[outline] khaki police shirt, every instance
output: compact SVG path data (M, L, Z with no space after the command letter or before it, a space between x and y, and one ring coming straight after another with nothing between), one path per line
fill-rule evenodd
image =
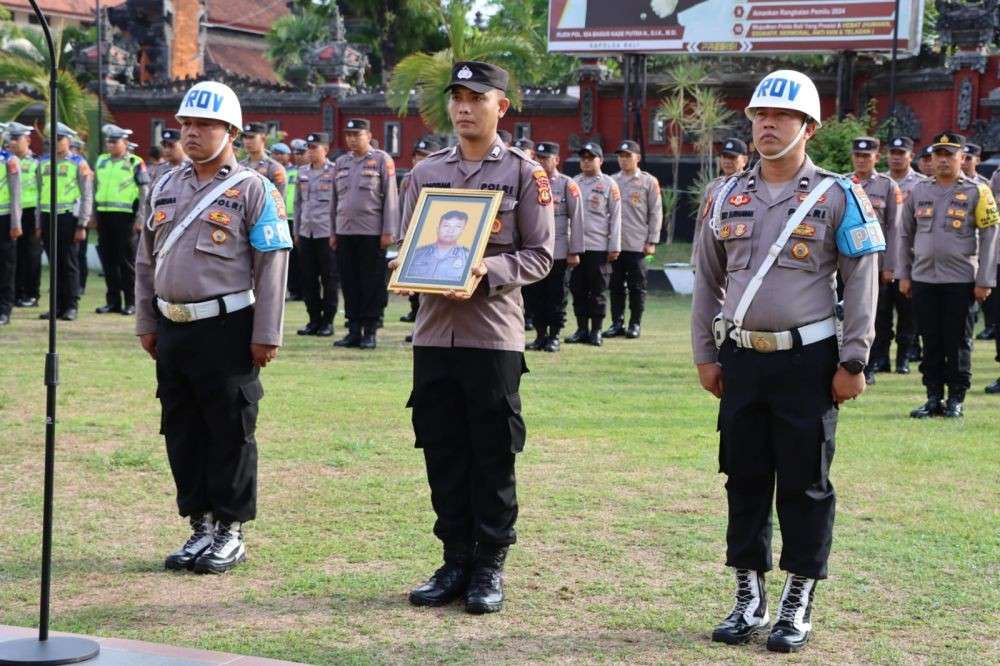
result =
M0 158L0 167L5 171L6 184L9 194L9 202L10 208L9 212L11 229L20 229L22 224L22 208L21 193L22 189L20 161L16 155L2 151L6 155Z
M488 272L470 300L454 301L432 294L421 294L413 341L414 346L475 348L523 352L525 340L521 287L543 279L553 266L554 222L551 187L543 169L519 149L506 147L497 136L488 155L480 162L464 162L458 146L433 153L414 167L403 196L403 224L408 225L422 187L498 190L504 193L496 224L492 228L484 259Z
M692 248L691 261L692 265L696 264L696 257L700 243L701 231L703 225L710 219L716 194L719 187L726 181L726 175L720 175L708 183L705 188L699 210L696 217L692 243Z
M583 207L584 237L585 251L621 252L621 239L622 217L621 210L621 194L617 184L610 176L601 173L595 176L576 175L574 179L581 191L581 199Z
M848 196L836 182L826 191L786 243L765 278L743 321L744 330L781 332L832 317L837 300L836 275L838 268L845 282L843 299L845 314L841 359L866 361L874 335L875 306L878 290L877 258L874 253L851 259L839 252L835 238L846 208ZM774 199L760 179L760 164L736 176L736 186L728 191L717 231L709 222L703 225L696 267L692 317L692 340L695 364L717 361L712 322L720 311L731 321L742 295L798 205L826 177L835 175L817 168L808 157L796 175Z
M278 190L282 197L285 196L287 185L287 174L284 167L272 157L265 155L261 160L254 160L248 159L240 162L240 166L245 166L258 172L270 181Z
M867 195L874 209L882 229L886 244L886 251L879 254L879 271L894 271L896 240L899 224L899 214L903 199L900 189L888 175L873 172L869 177L863 180L853 174L848 176L861 185Z
M399 222L399 199L395 177L395 166L392 158L384 151L372 148L364 155L359 157L350 152L336 158L336 185L334 191L335 233L342 235L396 235Z
M294 220L294 233L297 237L316 238L329 238L333 231L333 221L335 213L335 165L325 160L323 166L317 169L309 165L300 166L295 197Z
M915 185L920 182L927 179L927 177L910 168L907 172L901 179L897 180L893 178L901 192L904 204ZM891 177L891 174L886 174Z
M205 195L237 170L246 170L233 159L212 179L200 184L191 165L173 174L154 195L153 212L149 224L143 226L136 259L136 334L141 335L156 332L157 310L153 302L155 296L174 303L194 303L252 289L255 295L253 332L251 342L268 345L281 345L288 255L288 250L259 252L250 244L249 233L264 209L265 185L258 177L250 177L224 193L189 226L171 248L159 273L155 272L159 250L172 230ZM283 199L276 206L280 218L286 217Z
M979 202L979 189L974 181L961 176L950 186L943 186L934 179L928 179L916 185L904 205L897 251L900 260L897 269L897 278L933 284L972 283L982 287L993 287L996 283L996 254L997 224L984 229L977 228L975 211Z
M554 209L555 230L553 258L557 260L565 260L569 254L579 255L585 251L584 243L583 218L580 189L574 180L565 174L557 172L550 179Z
M622 200L621 250L631 252L643 252L646 244L655 244L659 242L663 219L663 210L659 182L653 175L640 170L630 177L621 171L612 176L619 188Z

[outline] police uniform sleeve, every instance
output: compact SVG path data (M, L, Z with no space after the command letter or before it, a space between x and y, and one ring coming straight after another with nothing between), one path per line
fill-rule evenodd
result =
M717 361L717 349L715 345L713 330L713 321L722 309L725 295L723 286L726 279L726 258L723 244L716 239L711 225L707 220L701 225L699 237L696 241L699 250L695 255L695 277L692 307L691 335L694 364L712 363Z
M609 192L609 237L608 252L621 252L621 247L622 213L621 194L620 190L616 182L612 178L607 178L610 185Z
M268 181L258 178L252 178L245 182L257 183L260 187L248 187L246 195L248 234L252 248L253 275L255 299L252 343L277 346L282 345L284 302L288 265L288 251L292 244L288 236L287 217L280 192Z
M569 254L582 255L585 251L585 237L583 217L583 209L581 201L581 193L579 187L575 181L563 175L568 181L565 188L566 208L570 223Z
M862 250L854 256L848 255L838 243L838 267L844 282L843 303L844 314L842 347L840 353L841 361L859 360L867 363L870 348L875 336L875 313L878 294L878 251L871 249ZM848 191L843 191L843 206L837 232L841 233L840 226L847 224L851 216L866 220L862 207ZM876 218L872 217L867 228L881 229Z
M537 282L546 276L552 268L554 247L554 208L552 204L551 186L543 170L529 162L521 162L521 195L517 203L515 217L520 245L515 252L496 255L484 259L488 271L485 279L491 297L500 296L518 288Z
M11 155L8 159L6 166L8 187L10 196L10 224L12 229L21 229L22 210L21 189L20 166L19 160L15 155Z
M302 202L302 188L298 183L295 189L292 220L293 222L293 233L296 238L300 235L301 228ZM299 177L301 177L302 168L300 166Z
M702 200L697 214L695 218L695 225L692 242L691 264L695 265L697 261L697 254L701 241L701 235L702 229L709 217L714 200L714 194L721 180L717 179L708 184L703 194Z
M140 191L136 216L136 221L143 222L147 218L149 209L150 174L142 159L136 158L134 174L135 181Z
M909 281L914 257L914 249L913 245L916 228L915 207L915 196L919 183L910 192L906 198L900 211L896 237L894 243L894 277L898 280L905 279Z
M889 184L889 191L886 201L885 211L886 227L886 250L884 254L883 270L894 272L897 261L896 250L897 237L899 236L899 216L901 207L902 197L900 189L892 179L888 178Z
M975 218L974 222L979 235L979 263L976 279L976 287L996 287L997 270L998 232L1000 228L1000 213L998 213L997 204L989 187L981 184L977 189L977 201L974 210Z
M86 160L81 158L77 174L78 185L81 193L81 197L79 203L78 226L86 227L92 213L94 174Z
M395 165L391 156L385 154L380 167L382 174L382 235L388 234L394 237L397 235L397 225L399 218L399 197L395 174Z
M156 332L156 314L153 303L154 291L154 272L153 249L155 237L154 233L146 223L142 224L135 260L135 282L136 332L138 336Z
M415 165L408 175L405 188L402 192L400 207L399 223L397 235L397 240L401 243L404 239L409 226L411 217L417 201L421 187L418 184L423 169L422 164Z
M649 213L648 233L646 242L650 244L655 244L659 243L662 228L663 218L663 208L659 183L655 176L649 175L647 187L647 209Z
M283 198L285 197L287 188L287 173L284 167L275 160L272 160L270 167L271 169L270 178L275 187Z

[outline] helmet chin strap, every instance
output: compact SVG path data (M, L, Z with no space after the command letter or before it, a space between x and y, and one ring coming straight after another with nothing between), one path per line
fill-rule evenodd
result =
M214 152L211 157L203 160L195 160L196 163L200 164L204 164L212 162L218 157L228 144L231 139L231 136L227 130L223 140L220 143L218 147Z
M807 121L804 121L795 137L793 139L787 146L777 153L772 155L768 155L760 152L761 158L769 160L776 160L782 158L792 150L802 139L805 133L807 125Z

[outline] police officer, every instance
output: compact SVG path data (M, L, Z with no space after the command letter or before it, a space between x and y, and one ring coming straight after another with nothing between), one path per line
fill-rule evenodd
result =
M899 206L902 202L902 195L897 185L889 176L879 173L875 169L880 153L880 141L875 137L861 136L852 141L852 161L855 169L849 176L856 183L862 186L879 220L887 248L894 248L898 225ZM869 362L865 370L866 383L871 384L875 382L875 372L890 371L889 349L892 338L891 321L892 300L890 291L893 280L893 253L889 251L879 256L880 287L877 312L889 309L888 321L876 319L876 336L872 346ZM897 344L897 364L906 358L909 345Z
M336 184L332 194L335 216L335 232L330 238L330 244L335 250L345 303L348 334L333 344L339 347L375 348L377 327L383 311L386 274L385 250L393 242L399 222L399 204L393 159L386 152L372 147L369 121L362 119L349 119L345 129L345 143L349 151L336 160Z
M739 139L731 137L724 140L721 145L718 160L718 168L721 174L706 185L695 224L692 247L692 264L696 263L696 255L701 236L701 227L710 216L715 196L720 185L729 177L743 170L747 166L749 152L746 143Z
M895 370L899 374L906 374L910 373L909 360L920 360L921 348L917 334L911 299L902 296L898 290L899 280L894 276L887 288L881 288L876 319L876 342L881 335L890 338L893 334L893 309L896 314L895 338L897 343L896 364ZM911 138L903 136L892 138L889 143L888 157L889 175L899 188L904 202L908 199L914 186L926 177L911 168L914 144ZM896 248L889 247L887 251L894 252Z
M993 321L1000 322L1000 296L995 288L988 301L992 303ZM1000 200L1000 167L993 174L990 183L991 190L995 200ZM1000 394L1000 376L998 379L987 386L985 390L987 394ZM995 342L996 352L995 360L1000 364L1000 330L995 330L993 337ZM1000 240L997 240L998 245L996 249L997 257L997 276L998 284L1000 284Z
M556 352L560 349L560 334L566 320L566 276L567 266L574 267L579 265L581 256L584 252L584 240L582 206L579 187L573 179L558 171L560 145L552 142L539 142L536 147L536 157L545 171L550 183L554 208L555 229L553 266L548 275L538 282L523 288L525 301L532 303L532 310L537 313L535 325L537 339L527 345L526 349Z
M289 226L289 232L294 235L294 208L297 186L299 165L293 161L291 148L283 142L273 144L271 149L273 158L285 169L286 174L285 203ZM301 300L301 270L299 265L298 248L294 246L290 251L289 260L288 281L287 288L288 292L286 300L295 301Z
M437 141L432 138L422 138L415 143L412 153L411 161L414 167L421 161L429 155L441 148ZM419 296L416 294L409 295L410 311L399 318L401 322L413 323L416 319L416 315L419 304ZM400 182L399 189L400 194L405 193L411 172L405 175ZM408 342L412 342L412 336L408 336ZM401 235L397 232L397 236Z
M15 286L15 305L22 307L37 307L39 294L41 246L39 241L40 229L38 225L38 161L30 149L31 127L15 122L7 123L6 132L11 152L18 158L20 170L21 226L23 233L17 238Z
M164 161L150 168L150 187L164 174L189 162L180 141L180 129L164 129L161 134L161 141L160 145Z
M48 257L49 266L58 266L56 306L56 313L47 312L40 315L41 320L56 315L60 320L71 321L76 320L82 272L86 272L86 264L80 265L81 245L87 242L87 223L91 213L93 194L93 173L85 159L72 151L70 141L76 136L76 132L62 123L57 123L56 138L57 199L54 214L50 209L50 161L47 153L40 158L37 173L39 196L40 224L42 232L42 245L48 255L50 233L58 233L58 257Z
M969 179L977 183L989 185L989 181L984 177L978 173L977 168L981 160L982 148L977 144L967 142L963 148L962 173Z
M626 140L620 144L616 153L620 169L613 177L618 186L624 202L622 206L621 253L612 266L610 285L612 324L604 333L604 337L625 337L630 339L639 338L646 297L646 258L653 255L660 236L663 218L663 210L659 182L651 173L640 171L641 152L637 141ZM624 322L626 289L628 294L629 323L627 331Z
M553 245L552 193L546 174L521 151L507 147L497 136L497 122L509 109L507 72L492 64L460 60L453 65L448 112L458 135L458 146L432 154L414 168L404 193L402 223L407 224L423 186L499 190L505 195L482 262L472 270L478 283L471 297L450 292L443 295L422 294L414 337L413 389L409 402L417 445L424 453L432 503L437 518L433 532L444 543L444 563L425 584L410 592L410 603L437 607L464 595L467 612L484 613L501 610L503 599L502 572L509 546L516 541L515 523L518 511L515 480L515 454L525 446L525 431L519 387L525 367L521 288L544 277L551 269Z
M15 303L15 282L17 251L17 241L23 235L22 225L21 174L20 161L16 154L0 147L0 326L9 325L12 308ZM0 128L0 139L3 139L5 128Z
M132 132L110 124L103 128L107 152L99 156L95 168L95 205L98 233L98 251L103 264L107 289L105 305L96 309L97 314L118 313L125 315L134 315L135 272L134 261L136 253L135 236L145 218L145 203L148 197L149 174L142 159L127 152L127 139Z
M525 290L524 295L524 308L525 330L531 331L536 329L536 313L533 307L533 300L529 295L530 288ZM525 138L514 139L507 144L518 149L525 153L530 159L535 160L536 158L534 150L535 144L532 140Z
M577 331L565 339L565 343L588 343L595 346L603 344L601 330L606 310L605 292L608 287L611 265L618 257L621 249L621 195L616 181L601 171L603 148L595 142L587 142L579 150L581 173L574 178L581 192L584 230L584 252L570 276L570 289L573 295L573 307L577 322Z
M713 641L742 644L771 624L763 578L771 566L771 505L775 495L782 536L781 568L788 572L776 618L767 641L768 650L791 653L804 647L812 630L811 613L817 580L826 578L834 517L835 493L829 478L839 404L864 392L863 370L873 336L878 267L876 254L885 248L879 224L861 186L816 167L806 154L806 142L820 126L820 100L814 83L802 73L779 69L760 81L746 109L761 162L727 180L715 202L711 222L703 227L696 271L692 319L694 358L702 386L721 400L718 424L720 435L720 470L728 475L726 486L729 508L726 564L736 570L737 590L735 608L713 633ZM842 343L838 354L835 277L838 267L845 279Z
M904 296L911 296L924 349L920 367L928 401L910 413L915 418L938 416L962 417L965 394L971 385L972 328L975 303L984 301L996 283L996 238L1000 217L989 186L966 178L961 169L965 136L952 132L942 132L933 143L935 176L916 185L905 203L901 219L901 231L897 248L899 287ZM943 402L945 385L949 388L947 402Z
M306 136L308 153L312 162L299 168L295 203L294 236L301 263L302 275L302 293L309 317L308 324L296 332L300 335L312 335L327 337L333 336L332 323L337 310L338 276L336 262L329 242L332 236L335 200L335 166L327 159L329 135L323 132L314 132Z
M248 166L266 177L277 189L281 195L285 197L287 178L284 166L266 153L266 138L268 134L268 128L266 124L260 123L249 123L243 127L244 133L243 142L247 155L247 159L241 162L241 166Z
M512 146L524 152L531 159L535 161L537 157L535 151L535 144L531 139L523 138L513 140Z
M298 138L293 140L289 143L292 154L292 162L295 166L299 167L303 166L309 162L307 151L307 144L304 139Z
M934 175L933 156L933 145L927 145L921 152L918 162L918 166L920 173L926 177L930 177Z
M143 349L156 360L157 392L162 408L162 427L177 492L179 514L188 518L193 532L184 545L165 559L165 568L206 573L224 573L246 558L242 524L255 518L257 455L255 433L259 400L264 396L258 372L274 359L282 340L287 253L290 244L282 196L266 178L253 169L237 165L232 145L242 126L242 111L234 91L220 83L208 81L195 84L182 99L178 113L184 147L192 163L167 175L154 186L152 214L142 231L136 265L137 334Z

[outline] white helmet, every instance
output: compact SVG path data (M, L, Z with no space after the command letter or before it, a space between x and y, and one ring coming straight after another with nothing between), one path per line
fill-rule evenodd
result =
M175 116L179 122L183 118L203 118L219 120L242 131L243 123L241 105L234 91L226 85L215 81L204 81L194 85L185 95Z
M766 107L788 109L803 113L816 123L817 128L821 127L821 111L819 94L815 85L809 77L800 72L792 70L777 70L764 77L757 86L745 111L746 116L752 121L755 109Z

